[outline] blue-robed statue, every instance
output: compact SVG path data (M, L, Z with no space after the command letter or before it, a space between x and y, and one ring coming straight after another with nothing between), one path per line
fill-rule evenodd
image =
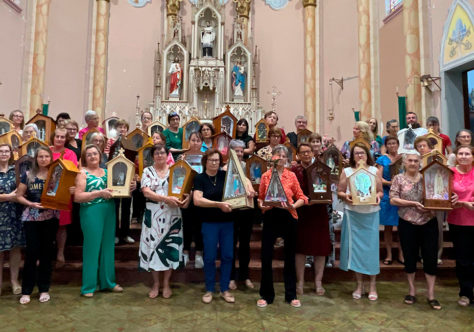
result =
M245 89L246 79L246 75L244 66L241 63L239 59L236 64L234 66L232 70L232 87L234 94L234 98L243 98L244 93Z

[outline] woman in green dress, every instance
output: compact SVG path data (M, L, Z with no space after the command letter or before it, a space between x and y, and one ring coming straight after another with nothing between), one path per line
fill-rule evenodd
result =
M182 146L183 142L183 128L179 127L180 122L180 118L179 114L175 112L171 112L168 116L168 121L169 127L163 131L166 139L166 148L172 153L174 160L177 160L179 155L183 152Z

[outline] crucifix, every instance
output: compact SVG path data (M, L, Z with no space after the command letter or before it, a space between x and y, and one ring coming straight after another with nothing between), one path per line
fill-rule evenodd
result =
M136 105L136 126L137 128L140 127L141 123L140 105L140 95L137 95L136 98L137 98Z
M205 100L204 99L202 103L204 104L204 113L207 118L208 114L208 106L209 102L207 98L207 96Z
M272 88L272 92L268 91L267 94L271 94L272 98L272 111L275 112L276 112L276 105L277 107L276 99L278 96L282 94L281 91L278 90L276 86L273 86Z

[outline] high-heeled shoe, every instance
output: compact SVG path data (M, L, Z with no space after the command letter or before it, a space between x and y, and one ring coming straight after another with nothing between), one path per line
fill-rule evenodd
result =
M357 290L357 289L352 293L352 297L357 300L361 299L363 292L364 294L364 289L362 286L359 293Z

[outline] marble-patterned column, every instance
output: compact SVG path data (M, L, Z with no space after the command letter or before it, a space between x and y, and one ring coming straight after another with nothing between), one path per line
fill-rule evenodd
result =
M32 71L32 76L30 96L29 118L30 118L36 115L36 110L42 108L42 97L44 86L47 42L48 28L48 20L50 4L51 0L37 0L36 7L35 29L34 38L33 60Z
M242 29L242 39L244 44L248 46L249 28L249 19L251 4L251 0L233 0L235 4L235 8L238 15L239 21L241 25Z
M105 94L106 90L107 68L108 44L109 17L110 15L110 0L96 0L97 6L96 22L95 41L94 69L93 88L93 92L92 109L96 111L101 121L105 120Z
M361 120L366 121L371 117L372 107L372 94L371 87L372 89L371 74L371 55L370 51L371 47L370 30L370 0L358 0L358 43L359 65L359 95Z
M405 0L403 4L403 17L405 41L406 50L405 59L405 74L407 82L406 96L407 98L407 112L415 112L421 121L421 88L420 77L421 73L420 58L420 40L419 17L419 0Z
M304 12L304 43L305 47L304 52L304 103L305 110L304 114L308 121L308 129L314 131L316 128L316 55L316 9L317 4L315 0L303 0Z

